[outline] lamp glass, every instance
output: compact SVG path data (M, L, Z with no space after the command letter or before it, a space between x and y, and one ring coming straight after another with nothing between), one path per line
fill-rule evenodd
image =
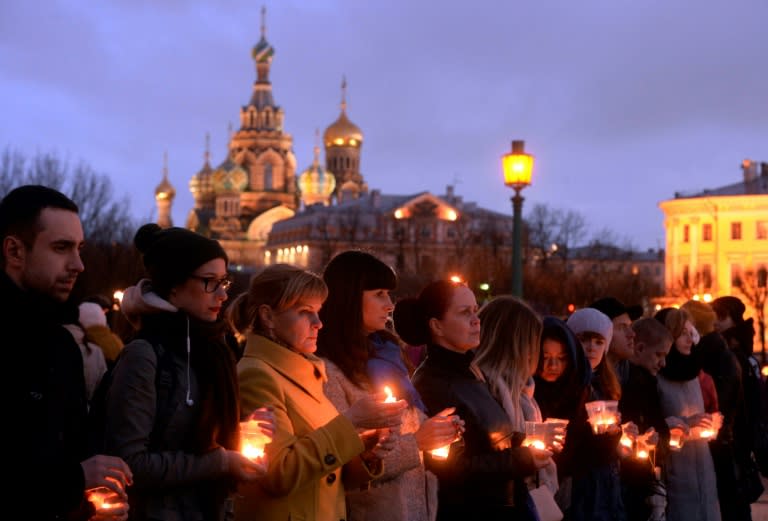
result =
M530 185L534 159L532 155L526 154L509 153L502 156L502 163L504 174L505 185L515 188L522 188Z

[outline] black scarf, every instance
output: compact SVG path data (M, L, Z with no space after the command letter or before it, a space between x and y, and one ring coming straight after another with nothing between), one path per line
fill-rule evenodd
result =
M675 381L688 381L697 377L702 368L702 363L700 354L693 347L690 355L685 355L679 352L674 344L666 358L666 366L659 371L667 379Z

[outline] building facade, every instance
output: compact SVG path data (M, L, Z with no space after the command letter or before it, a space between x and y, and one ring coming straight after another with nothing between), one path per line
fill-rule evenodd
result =
M739 295L738 283L768 268L768 163L745 160L742 164L743 180L723 187L689 195L676 193L674 199L663 201L659 204L665 216L666 247L665 268L665 288L667 297L677 297Z

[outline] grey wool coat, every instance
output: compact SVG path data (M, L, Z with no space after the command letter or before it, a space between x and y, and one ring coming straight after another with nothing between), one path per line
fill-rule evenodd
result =
M369 488L364 490L348 490L346 495L348 515L348 521L434 521L437 513L437 477L425 469L421 453L417 446L414 434L427 417L422 411L411 405L404 413L400 434L396 447L384 457L384 472L380 477L372 481ZM339 367L329 360L324 358L328 379L324 387L325 393L340 412L348 409L352 404L374 390L362 388L356 385L345 376Z

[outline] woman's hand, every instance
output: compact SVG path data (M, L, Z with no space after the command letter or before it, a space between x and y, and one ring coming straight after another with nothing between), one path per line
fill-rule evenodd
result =
M424 421L419 428L414 434L419 449L423 451L427 451L448 445L459 439L464 431L464 422L458 416L453 414L456 408L451 407Z
M697 427L705 429L711 428L713 424L711 414L707 413L698 413L685 418L688 427L692 428Z
M256 421L263 434L271 440L274 438L275 426L275 418L273 410L271 407L260 407L252 412L247 419L247 421Z
M548 466L552 461L551 457L553 452L545 449L539 449L532 446L529 446L525 448L529 449L533 459L534 466L537 471Z
M402 422L402 413L407 407L407 402L404 400L399 400L395 402L384 403L386 396L384 392L374 393L360 399L351 405L342 415L348 418L357 429L377 429L398 427Z

